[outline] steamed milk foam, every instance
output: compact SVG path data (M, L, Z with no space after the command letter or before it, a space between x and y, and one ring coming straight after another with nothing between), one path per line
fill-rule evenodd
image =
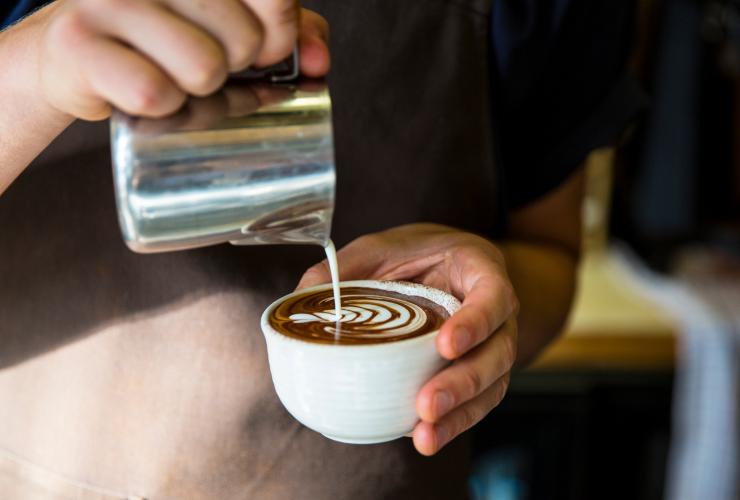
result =
M298 295L287 300L274 310L270 318L271 325L280 333L309 341L338 343L342 344L387 342L425 334L439 328L449 314L446 309L428 298L406 294L409 285L403 285L402 290L389 281L377 288L361 287L346 287L340 290L338 267L335 245L330 240L325 249L332 279L332 289Z
M450 315L445 304L413 293L420 285L390 282L372 282L374 287L356 286L342 286L342 308L337 312L332 303L332 290L325 288L321 290L297 294L287 298L272 310L269 319L270 325L277 331L285 335L303 340L322 343L363 344L390 342L422 335L437 330Z

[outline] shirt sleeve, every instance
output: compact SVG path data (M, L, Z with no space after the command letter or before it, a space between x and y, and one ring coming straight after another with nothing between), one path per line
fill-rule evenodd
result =
M20 11L24 8L21 2L10 1L5 3L0 4L0 29L3 29L10 25L17 16L16 10Z
M620 0L555 0L548 2L537 0L494 0L491 20L493 116L497 135L497 151L505 205L510 209L528 204L560 185L583 161L591 150L611 143L646 104L646 98L637 81L625 70L634 35L635 2Z
M0 5L0 30L4 29L18 21L34 9L48 3L52 0L17 0L8 2L6 1L4 5Z

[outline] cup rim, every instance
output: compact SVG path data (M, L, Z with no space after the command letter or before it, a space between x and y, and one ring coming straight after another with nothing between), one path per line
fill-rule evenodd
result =
M275 300L263 312L261 318L261 328L265 336L269 335L273 338L288 342L294 342L303 346L320 349L387 349L392 346L398 346L424 342L438 335L439 329L417 336L395 341L365 344L333 344L314 342L299 339L282 334L277 331L270 325L269 318L272 311L281 303L289 298L332 288L332 283L328 282L294 291ZM377 283L391 284L395 287L409 289L425 290L432 294L440 294L445 298L445 303L441 303L427 296L416 294L434 302L447 310L451 317L462 306L459 300L447 292L422 284L404 281L380 280L350 280L348 281L340 281L340 287L348 287L352 286L374 288L380 288Z

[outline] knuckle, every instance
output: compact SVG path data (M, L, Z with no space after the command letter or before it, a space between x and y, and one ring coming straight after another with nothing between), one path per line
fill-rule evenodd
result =
M466 244L462 242L458 242L449 249L449 253L453 259L461 261L473 261L480 260L481 255L481 251L477 247Z
M74 9L70 9L63 12L53 20L49 27L48 35L53 45L57 46L61 45L64 46L75 45L84 37L88 30L86 23L85 16L78 10Z
M300 5L298 1L294 0L278 0L273 3L273 10L272 14L277 25L297 25L300 14Z
M506 335L503 340L503 344L502 348L504 352L504 358L506 361L507 367L511 367L515 361L517 356L518 348L518 344L515 336L511 335Z
M477 371L467 366L462 372L463 388L464 393L467 397L463 399L467 399L473 397L481 392L482 388L482 381L480 376Z
M498 405L504 398L508 390L510 381L510 376L507 374L501 381L497 390L496 399L495 404Z
M255 62L257 56L262 46L264 38L264 30L262 24L250 14L245 20L241 29L228 39L226 43L230 69L234 71L242 70Z
M307 270L306 275L312 278L318 278L322 277L329 272L328 264L323 262L316 264Z
M485 312L477 308L471 308L471 312L474 316L473 318L474 324L479 326L474 331L477 341L481 341L481 334L484 338L488 338L492 334L494 329L490 321Z
M520 305L518 297L512 283L507 279L503 285L503 294L506 300L510 305L511 310L511 314L515 316L518 314Z
M495 290L497 299L506 305L507 309L501 312L508 317L500 319L508 319L509 316L515 316L518 314L519 306L519 300L515 290L509 278L504 274L497 274L486 277L486 285Z
M175 112L183 105L186 97L184 93L179 92L165 100L160 101L159 105L151 111L150 116L155 117L163 117Z
M260 66L268 66L278 63L287 57L291 52L294 46L294 41L284 37L283 39L271 40L261 47L261 52L256 64Z
M89 121L96 121L103 120L109 117L111 113L112 109L111 105L104 101L102 101L91 106L84 111L79 114L79 118Z
M486 250L490 253L490 257L495 261L501 263L505 263L505 255L501 249L496 245L491 243L486 240L487 245L486 246Z
M223 60L218 57L204 57L193 64L193 67L190 72L187 79L187 90L195 95L200 96L207 95L218 89L225 80L227 76L227 72Z
M134 85L132 89L132 97L131 110L137 114L150 114L155 113L160 110L164 102L168 92L168 85L161 79L149 76L150 77L140 77Z
M476 424L479 418L478 413L471 404L461 409L461 415L456 429L458 434L463 432L467 430Z
M238 71L246 68L253 63L261 45L261 35L248 35L239 40L233 41L228 48L229 60L229 66L232 71Z
M265 23L268 27L266 35L266 43L260 55L260 64L273 64L278 62L288 56L295 46L297 37L299 14L300 10L298 2L294 0L279 0L271 3L270 11L266 13L267 18Z
M132 100L127 111L131 112L137 115L146 115L155 110L156 102L156 97L150 88L142 86L133 92Z
M493 406L497 406L503 400L506 395L506 393L509 389L509 377L507 376L501 380L496 386L494 395Z

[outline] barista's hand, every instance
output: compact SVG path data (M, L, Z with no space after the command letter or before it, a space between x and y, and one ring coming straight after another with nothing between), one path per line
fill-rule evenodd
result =
M510 371L516 358L518 301L508 277L503 256L496 246L484 238L448 227L434 224L412 224L361 237L350 243L338 252L340 280L363 279L404 280L414 281L447 291L462 300L462 308L444 323L437 338L437 349L443 357L455 361L425 384L417 396L416 407L421 420L413 431L413 440L418 452L431 456L452 439L478 422L502 401L508 386ZM298 288L331 281L327 263L323 261L306 271Z
M300 8L296 0L58 0L35 15L42 25L36 49L38 56L38 83L41 94L51 106L73 117L93 120L107 118L113 106L135 115L160 116L172 113L182 105L187 94L202 96L212 93L223 84L229 73L245 69L251 65L264 66L279 62L290 54L297 40L301 57L301 71L308 76L323 76L329 70L328 25L318 14Z

